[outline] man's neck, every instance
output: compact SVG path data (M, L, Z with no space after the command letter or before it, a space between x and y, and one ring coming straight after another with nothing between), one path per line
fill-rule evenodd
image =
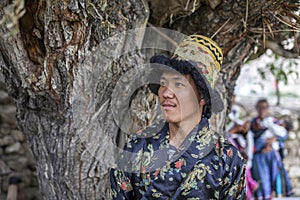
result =
M176 147L177 148L181 145L188 134L192 131L195 126L199 124L201 120L201 116L199 117L195 117L189 120L183 121L179 123L169 123L170 140L170 144Z

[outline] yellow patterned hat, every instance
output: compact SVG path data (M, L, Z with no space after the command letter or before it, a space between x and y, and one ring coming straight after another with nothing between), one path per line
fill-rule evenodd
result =
M175 50L172 58L175 58L181 60L191 61L195 62L197 66L210 84L213 89L217 81L222 62L223 58L222 52L220 48L214 41L207 37L200 35L190 35L185 38L178 46Z

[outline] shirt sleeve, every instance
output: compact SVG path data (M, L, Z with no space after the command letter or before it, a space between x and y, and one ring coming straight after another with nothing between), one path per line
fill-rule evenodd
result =
M252 166L252 162L254 150L254 143L253 132L250 130L249 130L246 137L247 139L247 144L246 148L248 159L247 164L250 169Z
M246 199L246 167L245 160L241 157L240 153L236 149L232 147L233 155L234 155L231 159L226 159L227 165L225 166L229 167L229 172L228 174L226 169L226 172L223 177L223 180L227 180L224 184L222 188L222 190L220 194L220 199L233 200L242 200Z
M133 199L133 193L132 186L130 182L130 179L126 173L122 171L115 169L111 169L110 174L110 183L111 187L110 194L110 199L117 200L126 200Z
M142 158L140 153L143 149L144 144L144 140L138 140L134 133L129 137L127 142L123 149L123 151L120 156L117 160L117 164L118 168L112 168L110 171L110 183L111 187L110 194L110 199L117 200L126 200L135 199L135 196L133 188L132 181L133 172L135 168L139 168L139 160Z
M285 128L275 123L275 119L271 117L267 117L263 122L268 129L275 135L278 136L283 137L288 134L287 133L287 132Z
M130 149L132 141L130 136L128 140L123 149L123 151L119 158L117 158L117 166L119 166L115 168L111 168L110 173L110 194L110 198L108 199L119 200L123 200L132 199L133 195L132 186L130 180L130 174L124 170L126 168L122 167L121 167L124 163L125 158L127 154L126 153L128 149Z

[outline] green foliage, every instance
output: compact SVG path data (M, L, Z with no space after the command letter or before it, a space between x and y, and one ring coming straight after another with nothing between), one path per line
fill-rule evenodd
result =
M294 59L290 59L278 56L278 55L271 53L272 54L267 54L269 57L268 61L265 66L265 68L259 68L258 71L262 79L266 79L266 74L271 74L275 79L276 85L276 89L275 94L277 98L277 102L276 105L280 105L280 96L283 96L279 88L279 83L282 82L286 85L288 84L290 80L295 79L299 79L299 60L298 62ZM288 94L283 94L286 95Z
M269 55L268 55L271 61L267 63L265 68L259 68L258 71L262 79L266 79L266 74L269 72L273 75L277 83L282 82L286 85L289 81L289 78L294 79L299 79L299 68L298 64L295 59L290 59L281 57L276 54L271 54Z

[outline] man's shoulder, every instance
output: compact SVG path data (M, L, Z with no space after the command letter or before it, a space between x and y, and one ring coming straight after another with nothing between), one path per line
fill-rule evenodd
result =
M243 157L239 150L232 144L222 135L218 133L215 132L215 139L216 137L215 144L215 151L217 152L218 156L222 158L224 161L233 160L241 160L242 164L243 163L245 162Z
M140 149L148 145L149 144L158 144L163 141L166 135L165 127L166 126L155 124L140 130L135 133L129 135L127 141L125 145L125 149L127 150L134 149Z

